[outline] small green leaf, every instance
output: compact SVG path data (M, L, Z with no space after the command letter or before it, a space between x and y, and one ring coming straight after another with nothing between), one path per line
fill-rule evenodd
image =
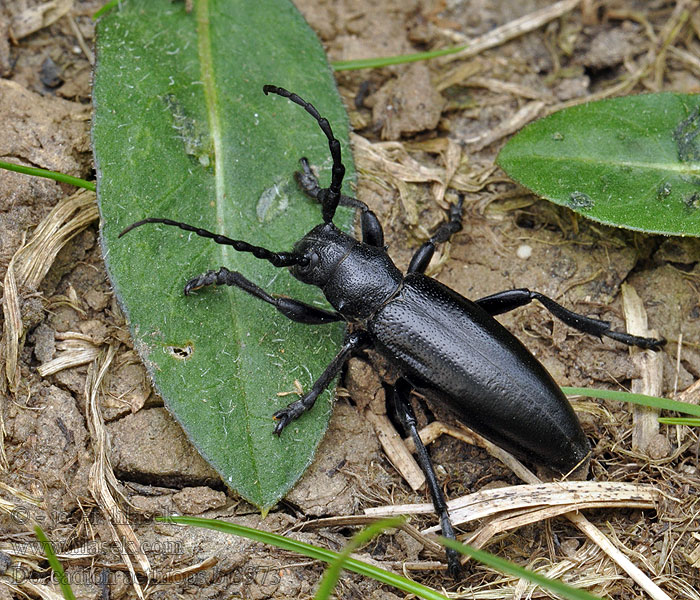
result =
M329 420L331 392L324 394L311 412L274 437L272 414L296 398L277 394L294 390L295 379L307 390L333 356L344 332L338 325L310 327L289 321L270 306L235 288L206 288L187 298L182 295L185 281L220 265L240 272L272 294L283 294L308 302L325 304L321 291L298 283L286 270L172 227L147 225L117 240L120 230L145 217L163 217L184 222L277 251L289 251L298 239L320 221L320 207L299 192L292 176L302 155L318 168L322 185L328 185L331 161L327 141L314 120L303 109L278 96L264 96L262 86L269 83L287 88L312 102L330 122L343 147L344 163L353 171L347 138L348 122L323 51L314 33L288 0L197 0L190 14L183 3L166 0L124 0L98 23L98 51L93 93L95 112L93 131L105 261L117 295L129 319L134 342L162 398L200 452L231 488L266 510L288 491L310 462ZM347 229L353 216L345 210L335 220Z
M685 418L667 417L658 418L659 423L669 425L684 425L690 427L700 427L700 418Z
M589 218L606 224L654 233L700 236L700 96L669 93L660 93L616 98L578 106L557 112L526 127L505 145L498 157L498 163L510 176L539 195Z

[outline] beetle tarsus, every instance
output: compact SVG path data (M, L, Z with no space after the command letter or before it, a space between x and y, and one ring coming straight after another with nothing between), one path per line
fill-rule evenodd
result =
M639 348L657 351L661 349L668 341L664 338L649 338L630 334L613 330L608 330L602 334L602 335L630 346L640 347Z
M273 433L279 437L288 424L300 417L305 411L301 402L298 401L289 405L284 409L278 411L273 414L273 418L276 422Z
M193 292L202 288L216 283L219 276L219 271L210 270L205 273L191 279L186 284L183 291L185 295L189 295Z

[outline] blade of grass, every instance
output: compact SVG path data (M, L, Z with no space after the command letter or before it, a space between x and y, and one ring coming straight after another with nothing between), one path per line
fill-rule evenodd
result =
M237 535L293 552L318 560L331 563L339 558L339 553L328 550L275 534L221 521L194 517L163 517L156 519L161 521L206 528L225 533ZM404 577L352 558L347 558L344 563L344 568L406 592L430 600L446 600L446 597L431 589L410 580Z
M526 569L514 563L486 552L458 542L441 537L439 539L442 544L470 557L495 570L533 583L568 600L601 600L600 597L580 589L573 587L558 580L550 579L544 576Z
M379 68L399 64L403 64L421 61L458 53L465 49L467 45L461 45L432 51L421 52L402 55L398 55L332 62L331 65L335 71L340 71L355 70L369 68Z
M44 552L51 567L58 581L63 595L66 600L75 600L75 597L61 564L53 550L52 546L42 529L38 525L34 527L36 537L42 545Z
M213 520L194 517L162 517L157 519L161 521L207 528L217 531L238 535L329 563L343 561L343 568L372 578L378 581L423 598L445 600L444 596L431 589L411 581L406 578L338 553L271 533L217 520ZM602 600L598 596L530 571L511 562L488 553L444 538L440 538L441 543L471 557L496 570L531 582L560 595L568 600ZM385 523L378 523L360 532L358 545L375 534L375 530L388 525Z
M670 425L684 425L694 427L700 427L700 418L690 418L668 417L662 417L658 419L659 423Z
M368 526L357 533L343 549L336 560L331 563L325 572L315 596L315 600L327 600L331 595L337 583L343 569L352 552L369 541L377 535L388 529L400 526L406 520L400 516L395 518L384 519Z
M621 401L688 414L695 416L700 417L700 405L696 405L675 400L625 392L609 390L569 387L561 387L562 391L568 395L576 395Z
M94 21L107 12L116 6L117 6L120 0L110 0L93 14L92 18Z
M96 183L88 181L79 178L40 168L26 166L8 162L0 161L0 168L24 174L52 179L61 183L65 183L86 189L92 191L96 190Z

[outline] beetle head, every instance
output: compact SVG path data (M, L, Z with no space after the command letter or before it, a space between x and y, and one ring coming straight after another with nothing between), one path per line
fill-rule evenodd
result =
M320 287L324 287L341 263L358 243L355 239L341 231L331 223L324 223L315 227L294 245L293 253L301 258L298 263L290 268L291 274L302 282Z

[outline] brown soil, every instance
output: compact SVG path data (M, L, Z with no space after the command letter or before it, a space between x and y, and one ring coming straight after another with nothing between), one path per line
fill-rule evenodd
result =
M94 223L67 242L35 289L19 289L23 336L14 384L3 367L0 473L0 598L50 596L40 585L54 587L28 524L38 521L58 548L77 598L133 598L138 594L114 542L113 528L131 527L153 569L148 595L190 598L226 597L265 598L312 597L323 565L261 544L204 530L175 528L154 522L150 516L167 512L223 518L283 534L312 518L362 514L368 506L428 501L427 491L413 492L392 467L362 411L382 396L380 378L363 360L353 361L317 460L291 493L265 517L226 488L195 451L151 390L107 281ZM422 168L454 168L467 197L464 229L433 263L432 275L473 299L515 286L536 289L579 311L611 320L616 328L625 329L619 288L626 281L641 295L651 326L670 340L663 353L663 396L676 396L700 378L700 244L697 240L648 236L598 225L517 189L492 163L508 136L495 136L527 102L542 100L548 110L611 93L622 80L632 81L624 94L662 90L700 93L700 14L697 1L598 2L583 0L577 8L526 34L470 57L337 74L355 132L368 141L395 140L402 146L373 148L394 162L414 159ZM639 449L633 449L631 410L622 404L588 399L574 403L594 448L592 475L596 480L652 484L663 493L655 509L597 509L584 513L671 597L700 598L700 525L697 500L700 487L697 432L686 427L664 426ZM41 3L29 0L0 5L0 158L89 179L93 177L89 135L91 54L96 0L76 1L64 17L18 40L19 14ZM508 1L298 0L297 5L324 42L331 60L402 54L452 45L551 4L543 0ZM612 598L644 598L641 587L567 521L560 517L499 534L485 548L493 553ZM626 389L643 375L626 347L576 334L534 305L498 318L522 339L562 385ZM384 224L390 251L401 269L443 216L442 191L428 182L412 182L380 171L357 137L358 196L374 209ZM469 562L464 581L455 585L414 538L401 532L384 534L360 551L367 559L400 572L403 561L412 562L411 578L472 597L511 598L528 592L522 583ZM41 376L38 369L77 343L88 352L114 346L101 410L111 442L109 457L127 503L119 499L124 522L108 517L89 481L99 444L86 393L96 369L88 363ZM3 277L23 240L74 187L0 170L0 273ZM481 449L444 436L429 448L449 498L519 481L512 472ZM343 575L335 594L343 598L393 598L400 594L361 576ZM345 525L294 532L295 537L338 551L357 529ZM439 407L421 403L421 419L443 418ZM137 579L144 587L143 566L132 552ZM177 582L166 577L179 569L193 569ZM429 516L412 519L417 526L434 524ZM530 258L518 258L518 248L530 247ZM476 521L464 529L478 531L485 523ZM6 312L1 323L8 334L10 318ZM698 403L697 392L682 399Z

